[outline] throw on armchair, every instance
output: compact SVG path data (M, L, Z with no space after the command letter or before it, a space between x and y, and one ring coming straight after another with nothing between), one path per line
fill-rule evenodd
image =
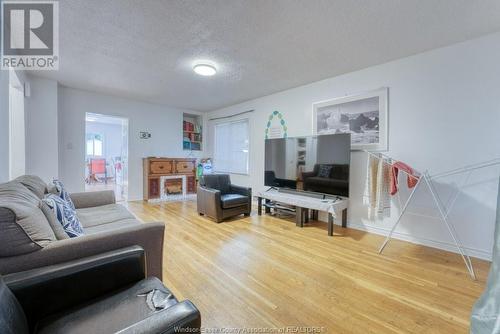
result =
M302 172L303 189L307 191L312 191L324 193L331 193L332 191L341 196L349 196L349 165L345 164L315 164L312 172Z
M197 193L197 210L200 215L206 215L214 219L219 223L226 218L242 214L249 216L251 212L251 201L252 199L251 188L242 187L231 184L230 176L225 174L214 174L210 175L205 175L201 178Z
M140 246L131 246L90 257L16 273L0 276L0 332L24 334L37 333L68 334L77 333L172 334L178 332L199 333L200 325L200 314L196 307L189 301L178 302L174 295L166 288L158 278L152 277L146 278L145 272L144 251Z

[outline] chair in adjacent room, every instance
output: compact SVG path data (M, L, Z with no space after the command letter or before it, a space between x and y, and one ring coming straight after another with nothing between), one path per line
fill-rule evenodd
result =
M106 159L100 159L102 158L97 159L91 158L89 164L89 184L95 182L99 182L99 180L97 176L99 174L104 174L104 183L107 184L107 177L108 179L107 170L107 166Z

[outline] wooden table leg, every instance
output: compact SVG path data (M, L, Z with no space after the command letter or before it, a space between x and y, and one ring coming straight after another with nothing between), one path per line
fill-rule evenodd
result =
M271 213L271 208L267 205L266 204L265 211L266 214ZM271 203L270 202L270 200L266 199L265 202L267 204Z
M329 236L333 236L334 222L333 215L330 213L328 213L328 234Z
M342 212L342 227L345 228L347 227L347 209L344 209Z
M258 197L258 214L259 216L262 215L262 197Z
M303 227L303 209L300 207L296 207L296 226L301 227Z
M309 209L305 208L303 211L304 215L304 217L303 221L306 223L310 222L309 221Z

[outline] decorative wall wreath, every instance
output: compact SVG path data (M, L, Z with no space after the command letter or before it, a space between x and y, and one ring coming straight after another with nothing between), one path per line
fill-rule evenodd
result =
M265 130L265 139L276 138L287 138L287 128L286 123L281 112L277 111L273 111L270 115L268 119L267 126Z

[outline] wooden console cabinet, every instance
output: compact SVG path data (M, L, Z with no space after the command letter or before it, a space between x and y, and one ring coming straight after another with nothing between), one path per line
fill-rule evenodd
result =
M185 175L186 179L186 191L188 194L192 194L196 193L196 159L176 158L156 158L151 157L147 158L143 158L143 196L144 200L148 200L162 197L160 193L161 189L160 181L162 176L181 176ZM168 182L173 185L173 189L177 190L179 186L179 182Z

